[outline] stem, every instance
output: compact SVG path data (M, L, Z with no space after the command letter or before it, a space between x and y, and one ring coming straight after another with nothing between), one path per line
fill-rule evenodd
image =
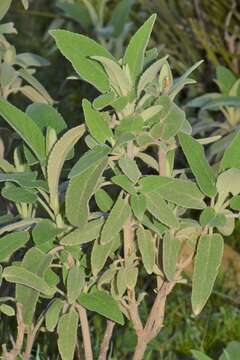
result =
M81 325L82 330L83 342L85 354L85 359L88 360L93 360L93 356L92 349L90 333L88 321L87 316L86 309L79 304L76 307L78 311Z
M9 353L5 353L2 360L16 360L16 359L20 353L23 345L24 336L25 326L23 321L22 312L22 306L21 304L17 304L17 316L18 330L16 342L14 344L13 348Z
M105 332L101 345L100 352L100 356L99 354L98 360L106 360L107 358L107 352L108 354L109 347L111 340L115 323L109 320L107 322L107 326Z

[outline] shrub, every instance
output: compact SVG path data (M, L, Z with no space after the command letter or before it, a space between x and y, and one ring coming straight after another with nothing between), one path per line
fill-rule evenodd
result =
M92 102L86 99L82 102L85 124L69 129L60 114L49 105L33 104L24 113L5 100L0 100L0 114L20 135L24 143L16 147L12 163L2 158L0 179L4 184L2 195L8 202L8 216L2 218L0 246L4 295L1 299L1 310L8 316L13 316L16 308L18 334L11 350L8 344L3 349L3 359L15 359L19 354L25 360L30 358L33 344L39 331L56 332L58 336L58 349L63 360L72 360L78 340L78 324L81 323L82 343L86 359L93 359L93 330L89 326L88 314L94 312L106 319L106 329L98 355L99 360L106 359L114 327L121 326L128 320L132 323L137 336L137 342L133 360L142 359L149 343L161 331L165 317L165 303L177 284L185 283L184 268L194 261L192 284L192 310L195 316L201 312L211 293L220 265L223 252L223 237L234 225L234 219L239 216L240 193L239 132L226 150L218 167L213 169L206 159L201 141L191 137L191 126L182 110L175 102L175 98L185 85L195 83L189 77L200 61L179 78L174 80L167 58L158 59L157 49L146 50L155 19L153 14L131 39L122 59L118 61L102 46L85 36L62 30L55 30L51 33L64 56L69 60L80 77L94 86L100 94ZM190 169L177 169L174 157L180 150L185 155ZM140 317L139 308L149 303L145 298L154 298L145 320ZM76 143L83 138L88 149L83 155L73 149ZM68 160L72 160L76 160L69 170ZM148 281L147 293L143 284ZM188 256L183 250L188 246Z

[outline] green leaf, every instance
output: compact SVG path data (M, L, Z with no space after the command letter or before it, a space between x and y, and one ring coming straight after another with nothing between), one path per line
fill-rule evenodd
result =
M224 223L217 226L217 230L223 235L225 236L229 236L233 233L235 226L235 222L234 215L230 210L226 209L225 210L224 209L220 215L224 217L225 218L225 222Z
M115 184L119 186L127 192L131 194L136 194L136 190L134 186L130 180L124 175L116 175L118 176L113 176L111 179L111 181Z
M155 138L159 138L165 141L169 140L170 138L175 136L181 129L183 125L186 120L185 112L179 108L179 107L174 104L173 103L170 110L168 113L162 121L154 126L151 131L151 135L155 137Z
M115 95L114 91L111 91L105 94L100 95L96 98L94 99L93 103L93 107L97 110L101 110L108 106L112 104L112 103L115 99Z
M216 186L219 193L223 196L223 195L227 196L230 192L233 195L238 195L240 192L240 169L234 169L234 168L226 171L220 174L218 177Z
M70 312L66 314L62 315L59 321L57 330L58 336L58 347L62 360L73 360L77 341L78 319L79 321L78 315L75 309L71 308Z
M125 175L134 183L136 183L141 176L141 173L135 161L127 157L123 157L125 158L121 158L118 163L119 165L119 166Z
M195 350L191 350L192 355L193 355L196 360L211 360L213 359L209 357L203 353L199 351Z
M112 241L106 244L99 244L98 240L96 240L93 246L91 254L91 266L93 275L96 276L103 268L106 262L108 257L111 253L114 246L115 245L114 242L115 239L112 240Z
M84 29L88 28L91 24L91 21L88 10L87 9L84 5L85 4L77 3L71 3L64 1L65 2L60 1L62 2L57 2L56 6L63 10L66 16L71 18L78 22Z
M108 212L113 205L113 201L111 197L110 197L106 191L100 188L96 191L95 196L96 203L99 209L104 212Z
M149 41L152 30L156 17L155 13L148 19L134 35L131 39L127 48L123 59L123 63L129 66L130 71L133 81L135 81L142 71L143 68L145 52Z
M118 233L119 233L131 214L131 210L129 205L127 201L120 196L119 196L116 202L111 210L105 223L101 234L101 244L103 244L110 243Z
M32 235L33 241L38 248L45 252L49 251L53 246L54 241L57 235L61 233L62 231L63 230L57 228L56 226L51 220L47 219L41 219L35 226L32 231Z
M128 96L131 90L132 85L130 80L127 74L121 67L117 62L110 59L99 56L92 56L91 58L101 63L105 70L108 76L110 82L110 86L118 95L123 96Z
M218 234L211 235L205 235L200 238L198 243L197 252L194 263L194 268L192 290L192 306L193 312L196 316L201 312L207 301L210 295L222 260L224 243L222 236Z
M0 312L4 314L5 315L10 317L15 316L15 312L14 308L6 304L2 304L1 306L0 304Z
M205 156L203 146L200 144L193 138L189 135L182 133L178 135L181 146L190 166L193 173L200 188L207 196L212 197L216 195L215 177L212 169L209 165L207 160Z
M238 341L230 341L227 346L224 350L222 355L220 356L219 360L235 360L239 358L240 354L240 342Z
M166 276L169 281L173 281L177 263L179 253L181 249L181 242L173 236L168 232L166 232L166 233L163 240L163 266L164 272Z
M16 290L16 298L18 302L22 304L23 320L26 325L31 325L33 320L34 315L40 293L38 289L34 289L30 287L18 284L17 283ZM40 249L33 247L28 250L23 259L20 269L22 268L31 273L31 274L35 274L43 280L43 276L44 276L52 260L52 256L44 254Z
M79 175L72 178L69 183L66 194L66 214L67 218L71 224L78 227L82 227L86 224L88 217L89 208L88 204L90 199L97 187L99 179L107 165L108 161L107 159L100 159L93 164L90 168L83 173Z
M217 111L224 107L230 107L239 108L240 106L240 96L220 96L215 99L213 99L207 102L202 108L202 110L212 110Z
M157 193L152 192L150 193L146 193L145 195L147 203L147 208L150 213L158 220L164 224L170 227L177 228L179 225L178 218L177 220L176 216L171 209L166 203L164 199Z
M99 236L103 223L103 219L97 219L89 222L85 225L83 229L77 229L71 232L62 238L60 242L63 245L69 246L73 246L83 244L90 242L94 240Z
M48 181L50 197L50 202L53 209L58 213L58 187L60 178L60 174L64 163L69 152L74 146L84 133L85 129L83 125L73 128L65 133L61 138L54 146L50 154L48 161L47 169Z
M37 200L37 196L35 192L30 190L25 189L9 183L3 188L1 194L2 196L10 201L12 201L18 203L35 203Z
M140 194L135 194L137 195L132 195L130 199L130 204L133 212L136 217L139 221L142 221L144 216L144 214L146 210L147 205L146 204L146 200L144 195Z
M112 140L110 139L114 136L113 135L102 113L98 111L93 109L91 104L88 100L84 99L82 103L85 119L85 121L90 133L100 144L104 144L107 140Z
M110 150L107 146L96 146L95 148L86 152L77 162L73 167L70 172L68 177L71 178L73 177L81 174L88 169L94 164L100 160L106 158Z
M220 214L216 213L215 209L210 207L208 207L201 213L200 218L200 223L202 227L209 226L209 227L213 227L224 226L226 222L226 216L225 218L224 214Z
M6 280L7 281L13 283L21 284L36 290L42 293L47 296L51 296L55 293L55 289L49 287L47 283L39 276L19 266L10 266L5 268L3 272L3 276Z
M114 60L111 54L103 47L97 43L93 40L83 35L76 34L65 30L54 30L49 33L54 37L56 42L57 46L62 53L72 64L76 72L86 81L90 83L98 89L102 93L106 92L109 88L109 81L107 76L100 64L93 60L91 60L91 56L102 56Z
M16 251L22 247L28 242L29 238L29 233L26 231L18 231L20 232L15 232L5 236L0 237L0 262L3 261L13 254Z
M117 302L113 299L113 297L104 291L101 291L95 290L91 293L85 294L86 293L81 294L79 298L79 303L87 309L91 311L97 312L99 314L113 321L122 325L124 324L124 319L122 314L120 310L119 309Z
M240 196L234 196L230 201L230 207L234 210L240 211Z
M132 7L134 3L134 0L122 0L115 4L116 5L114 9L111 14L110 25L113 26L113 31L112 36L116 38L117 38L121 35L128 20L129 14Z
M237 132L237 133L230 144L225 151L222 159L220 165L220 171L230 168L240 168L240 131Z
M223 95L229 95L229 93L232 87L237 80L237 79L232 72L232 71L225 67L221 65L218 65L216 68L217 83Z
M58 134L62 131L67 128L67 126L63 118L59 113L53 106L46 104L35 103L30 105L29 105L26 111L27 115L31 118L42 131L47 128L50 127L56 130L57 134Z
M53 332L58 322L60 314L63 308L64 304L64 302L60 299L56 298L51 304L46 313L45 317L45 321L46 327L48 331Z
M137 235L138 245L142 258L143 263L146 270L148 274L152 274L155 263L155 242L149 230L145 230L141 228L140 227L137 231Z
M83 269L76 265L69 270L69 271L67 279L67 292L68 302L71 304L73 304L80 294L84 285L85 279L85 274Z
M0 114L8 123L22 138L26 143L32 150L40 161L42 162L45 157L45 140L43 134L33 120L26 114L9 103L5 100L1 99L0 102Z
M11 4L12 0L1 0L0 7L0 21L3 18L9 9Z
M203 195L194 182L188 180L176 179L169 177L154 175L149 175L142 178L139 182L140 188L140 192L144 194L151 192L156 192L161 195L163 199L170 201L176 204L185 208L202 209L206 206L203 200L204 195ZM171 189L171 191L168 190Z

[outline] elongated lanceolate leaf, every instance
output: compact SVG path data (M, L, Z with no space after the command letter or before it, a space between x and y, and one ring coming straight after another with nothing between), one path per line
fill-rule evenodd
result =
M215 177L213 171L209 165L207 160L205 156L203 146L196 141L196 140L189 135L182 133L178 135L181 146L190 166L191 169L201 190L210 197L212 197L216 195Z
M129 205L127 201L119 197L111 210L107 219L103 227L103 229L101 235L101 243L104 244L111 242L118 233L119 233L129 217L131 213L131 210Z
M139 229L137 231L138 246L142 257L143 264L148 274L152 274L154 266L155 262L155 242L149 230Z
M83 229L77 229L68 234L61 239L61 244L69 246L73 246L82 244L87 243L94 240L99 236L101 228L103 224L104 220L102 219L97 219L89 222L85 225Z
M29 239L29 233L26 231L23 231L19 232L15 232L0 238L0 262L6 259L16 251L25 245Z
M79 266L75 265L69 271L67 279L67 291L68 301L70 304L74 303L74 302L78 297L79 296L84 285L85 279L85 274L83 269Z
M172 210L167 204L163 198L157 193L152 192L150 193L146 193L145 195L147 204L147 208L150 213L158 220L162 223L170 227L177 228L179 225L178 219Z
M107 165L108 161L107 159L101 159L96 162L87 170L83 173L79 175L72 178L69 183L66 194L66 215L70 223L75 226L81 227L85 226L88 218L88 203L91 197L96 189L99 179Z
M164 237L163 242L163 266L164 272L168 280L171 281L173 280L176 269L177 261L178 257L181 247L181 242L173 236L168 232L167 232Z
M47 171L50 196L50 202L53 208L57 213L58 209L58 187L60 176L61 171L64 163L69 152L74 146L81 137L85 131L85 127L83 125L73 128L65 133L60 140L56 143L51 152L48 161Z
M63 30L54 30L50 32L54 38L56 42L57 46L62 53L72 64L77 73L85 80L93 85L101 92L106 92L109 88L109 82L108 78L101 65L95 61L91 60L91 56L101 56L109 58L113 60L115 59L112 56L106 49L96 42L88 37L67 31Z
M75 349L77 341L77 336L78 322L79 318L77 313L75 309L72 308L69 313L62 315L59 321L57 330L58 336L58 348L61 355L62 360L73 360L74 356Z
M204 196L202 192L198 188L196 184L188 180L177 179L169 177L154 175L144 176L139 182L140 188L141 193L157 192L164 199L172 202L180 206L187 208L197 209L201 209L205 207L203 200Z
M58 322L61 311L64 305L64 301L60 299L56 298L52 303L48 309L46 313L45 320L47 330L51 332L54 331L55 328Z
M51 296L55 293L55 289L49 287L47 283L39 276L19 266L10 266L5 268L3 272L3 276L6 280L7 281L13 283L21 284L34 289L42 293L47 296Z
M102 113L94 109L93 109L91 104L88 100L84 99L82 104L86 123L90 133L100 144L104 144L106 140L110 140L113 135Z
M0 114L8 123L22 138L26 143L32 150L41 162L45 157L45 140L43 135L39 128L31 118L26 114L14 106L9 103L5 100L1 99L0 102Z
M8 10L11 4L12 0L1 0L0 5L0 20L4 17Z
M222 159L220 165L220 170L224 170L230 168L240 168L240 131L237 133L232 141L225 151Z
M152 30L156 17L155 13L149 18L135 34L131 39L125 53L123 60L123 64L128 64L133 81L139 76L143 68L144 59L145 53L150 37Z
M97 290L87 294L84 293L80 295L79 299L79 303L83 306L89 310L96 312L105 317L109 319L122 325L124 324L124 319L122 314L119 308L117 303L111 295L104 291L99 291Z
M223 254L223 250L224 242L222 236L218 234L214 234L212 235L206 235L202 236L199 240L196 257L195 256L192 290L192 298L191 296L193 313L197 315L201 312L207 301L210 295L216 279L221 262Z
M22 310L23 320L26 325L31 325L33 320L34 315L37 304L39 298L40 292L37 290L27 286L18 284L16 286L16 298L17 302L22 304ZM36 275L42 279L52 260L52 256L44 254L41 250L35 247L31 247L25 255L21 263L21 267L30 272Z

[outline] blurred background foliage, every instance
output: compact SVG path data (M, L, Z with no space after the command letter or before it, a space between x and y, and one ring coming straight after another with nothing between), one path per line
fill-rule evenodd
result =
M181 99L186 106L187 113L194 127L193 133L203 137L210 134L224 136L221 140L210 146L208 152L211 159L227 144L240 122L240 104L236 102L234 108L228 97L239 97L240 55L240 3L236 0L105 0L32 0L27 12L18 0L14 0L10 10L3 20L14 22L19 34L7 34L7 40L15 46L17 53L29 52L37 54L48 60L51 64L37 70L36 78L48 91L59 111L63 115L70 127L82 122L81 101L83 97L93 98L96 94L89 85L77 79L70 65L57 51L48 31L55 28L62 28L89 35L100 42L120 58L127 40L134 31L151 13L156 12L158 16L151 41L151 47L157 47L163 56L169 53L171 66L176 75L180 75L188 68L200 59L204 59L204 63L194 76L198 83L185 92ZM168 304L165 326L158 338L151 343L146 359L183 360L192 359L191 349L198 349L217 359L230 341L235 340L240 341L240 327L239 316L240 294L239 290L240 280L240 247L239 237L240 225L226 241L229 246L214 293L204 312L196 319L190 315L189 290L187 286L181 287L172 295ZM111 359L127 359L127 352L134 348L135 339L131 327L124 332L119 327L114 337ZM42 333L31 359L39 360L46 359L56 360L56 341ZM0 344L5 342L5 335L14 331L15 323L7 321L4 315L0 315ZM212 94L224 97L225 103L216 108L206 108L206 97L202 103L196 96L200 96L208 92L208 101L212 100ZM30 101L23 93L12 93L9 100L24 110ZM91 319L97 331L95 335L96 348L102 334L103 325L97 316ZM221 78L224 72L225 79L232 78L232 86L226 92L213 80ZM143 287L147 293L148 284L144 282ZM230 121L234 116L234 126ZM141 308L143 317L145 309Z

